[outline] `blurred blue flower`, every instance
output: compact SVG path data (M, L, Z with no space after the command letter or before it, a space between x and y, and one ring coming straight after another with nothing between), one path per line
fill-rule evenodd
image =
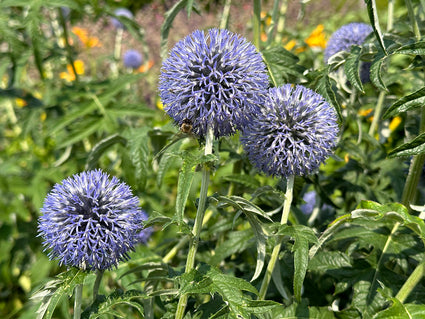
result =
M135 69L139 68L142 64L142 55L136 50L128 50L124 53L123 58L123 62L125 67Z
M289 83L281 87L270 89L261 112L256 113L249 125L242 131L241 140L249 160L260 170L269 175L281 177L287 177L291 175L302 176L310 174L317 170L320 166L331 153L336 144L337 136L339 132L335 110L328 104L322 96L307 88L300 85L294 86Z
M151 227L145 227L147 228L143 228L140 232L137 233L136 237L136 241L139 243L146 244L153 232L153 228ZM142 221L146 221L148 218L148 214L143 210L141 210L141 219Z
M251 115L258 111L259 107L263 102L268 86L268 78L265 65L260 54L255 47L244 38L227 30L211 29L206 32L197 30L176 44L162 66L159 84L159 94L164 105L164 109L174 120L178 126L188 122L192 124L194 135L205 136L208 124L212 126L215 137L226 136L233 134L251 120Z
M74 175L55 185L45 199L38 225L39 235L43 237L45 249L51 249L48 255L50 259L58 259L61 265L72 266L85 270L101 270L110 269L115 266L121 261L129 259L128 252L133 249L136 244L146 216L138 206L139 202L138 198L133 195L130 187L116 178L109 179L108 175L100 170L94 170Z
M303 200L306 202L300 206L300 210L306 215L311 215L316 204L316 193L313 189L313 191L306 192L303 196Z
M373 30L371 26L367 24L363 23L350 23L343 26L334 32L330 38L325 49L324 54L324 60L327 65L330 57L342 51L350 52L352 45L362 45L367 37ZM371 63L367 62L360 64L360 77L362 82L365 83L369 81L369 72Z
M125 8L119 8L115 10L114 13L116 16L120 16L125 17L129 19L133 19L134 17L131 11ZM125 28L124 24L114 17L112 17L111 20L112 25L116 28L119 29L125 29Z

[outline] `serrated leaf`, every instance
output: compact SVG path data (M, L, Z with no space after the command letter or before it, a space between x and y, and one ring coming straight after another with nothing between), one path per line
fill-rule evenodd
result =
M281 46L274 46L266 49L262 51L263 57L269 71L273 84L277 87L282 85L288 81L291 76L298 78L303 77L304 68L298 64L299 58L290 52L285 49Z
M46 284L45 287L35 293L31 299L38 302L41 298L41 303L39 308L37 311L37 319L48 319L52 318L53 313L60 299L65 295L72 295L74 288L78 285L83 283L87 273L73 269L71 269L57 276L57 279Z
M400 47L392 53L397 54L416 55L425 55L425 41L419 41L417 42L411 43Z
M387 53L383 39L382 34L379 23L379 19L375 0L365 0L366 6L367 4L367 9L370 21L375 35L381 48L385 54L386 55L388 54Z
M261 222L255 214L245 210L245 214L250 224L255 236L257 245L257 253L256 268L253 276L251 282L259 277L263 268L266 252L266 237L263 231L263 228Z
M381 51L375 56L374 60L371 65L370 70L370 79L373 84L380 89L383 90L387 91L386 85L385 84L382 78L382 67L385 60L385 56Z
M135 168L134 174L136 178L140 183L143 188L146 183L149 172L150 171L149 166L149 148L148 127L144 127L137 130L131 130L128 138L127 139L127 143L129 150L130 158Z
M327 251L323 252L318 252L310 261L308 266L308 270L313 271L326 271L334 269L340 269L344 267L351 267L350 257L346 254L342 252L336 251Z
M219 202L219 203L218 207L222 207L230 205L231 206L243 212L250 212L258 215L270 221L272 221L268 215L259 207L258 206L242 197L238 196L228 196L230 197L222 196L218 196L217 198Z
M131 290L124 292L121 290L117 290L113 292L113 293L106 297L102 296L98 296L95 302L87 309L82 313L81 318L84 319L93 319L101 317L107 314L112 314L118 316L122 318L127 318L123 314L111 308L121 305L130 306L134 308L143 316L144 313L142 304L134 299L139 299L145 297L142 291L135 290Z
M323 96L328 103L336 110L338 117L339 121L343 122L342 110L341 112L341 107L336 98L335 93L333 90L331 80L328 74L328 71L330 67L328 67L320 77L317 83L317 88L316 86L317 93L318 93Z
M405 112L412 109L422 107L425 103L425 86L413 93L403 97L398 100L388 108L383 117L384 119L388 119L388 118L399 114L400 113Z
M359 73L360 67L360 59L361 47L354 45L353 45L351 49L350 53L346 60L344 68L345 73L348 79L353 86L358 90L363 93L364 93L364 89L361 81Z
M418 317L413 317L411 313L409 311L400 301L395 298L391 298L392 304L389 308L379 312L375 315L372 317L375 319L379 319L383 318L387 319L411 319L416 318Z
M389 152L388 157L391 158L405 156L412 156L416 155L425 154L425 133L422 133L411 141L407 143L403 144Z
M87 158L86 165L86 170L90 170L95 168L97 163L99 159L106 150L113 145L119 143L126 146L127 140L118 134L114 134L112 135L107 137L97 143L92 149L89 154Z

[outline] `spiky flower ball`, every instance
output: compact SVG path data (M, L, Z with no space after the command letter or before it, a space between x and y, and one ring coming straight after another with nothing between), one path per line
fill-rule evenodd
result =
M130 187L116 178L109 179L108 175L100 170L93 170L74 175L55 185L51 192L46 197L41 211L43 215L39 219L39 235L43 237L45 249L50 249L49 259L58 259L61 265L72 266L85 270L102 270L114 268L120 261L129 259L128 252L134 249L134 245L138 242L138 235L143 226L142 222L146 218L138 206L139 202L138 198L133 195Z
M125 17L129 19L133 19L134 17L131 11L125 8L119 8L115 10L114 13L116 16L120 16ZM125 27L123 23L116 18L112 16L111 21L112 24L115 28L120 29L125 29Z
M336 112L325 100L322 96L307 88L300 85L294 86L289 83L281 87L270 89L261 112L257 113L250 124L243 130L241 138L245 151L249 159L258 169L271 176L286 177L293 175L302 176L310 174L317 170L320 166L331 153L336 144L338 129Z
M142 55L136 50L134 50L130 49L125 52L123 56L123 62L124 66L128 68L135 69L139 68L142 64Z
M179 127L184 123L192 123L193 133L199 136L205 136L208 124L213 128L215 137L232 135L238 129L246 125L262 103L268 87L268 78L261 54L257 52L255 46L242 37L227 30L211 29L205 32L197 30L176 44L163 64L161 71L159 85L159 94L164 105L164 109L174 120Z
M363 23L350 23L343 26L334 32L331 36L327 44L326 48L324 52L324 57L325 63L328 63L329 58L335 54L339 52L344 51L350 52L352 45L362 45L366 38L373 30L371 26L367 24Z
M334 32L328 42L324 52L324 60L326 64L328 64L330 57L342 51L350 52L352 45L362 45L369 34L371 34L373 30L371 26L367 24L363 23L350 23L343 26ZM367 62L362 62L360 65L360 78L363 83L369 82L369 74L371 63Z

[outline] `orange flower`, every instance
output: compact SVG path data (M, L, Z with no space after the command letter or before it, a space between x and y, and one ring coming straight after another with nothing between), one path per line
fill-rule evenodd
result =
M284 48L289 51L293 49L295 47L296 43L297 42L293 39L291 40L284 45Z
M72 31L79 39L85 47L86 48L101 47L101 43L99 39L100 38L90 36L89 37L88 32L86 29L78 27L74 27L73 26Z
M154 61L152 60L150 60L146 63L145 63L138 68L138 72L142 73L146 72L154 65Z
M369 115L373 110L374 109L370 108L365 110L360 110L358 113L358 115L363 116L365 117Z
M310 47L319 47L324 49L326 46L327 41L326 40L326 36L324 32L324 26L320 23L311 33L305 40L306 44Z
M75 80L76 78L76 76L72 67L69 63L67 66L67 72L61 72L59 76L60 76L61 79L64 79L70 82ZM74 66L77 74L80 75L84 74L84 62L80 60L75 60L74 62Z

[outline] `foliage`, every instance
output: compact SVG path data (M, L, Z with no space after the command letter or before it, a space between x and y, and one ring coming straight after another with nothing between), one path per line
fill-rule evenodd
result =
M85 40L71 29L76 26L107 23L116 8L116 1L50 0L5 0L0 2L0 252L0 318L57 318L71 318L76 286L84 285L82 318L174 318L182 296L188 296L185 318L417 318L424 317L425 283L422 277L425 258L425 176L424 169L425 149L424 68L425 44L421 36L425 31L420 23L425 17L423 2L396 4L392 11L373 0L342 18L338 13L321 27L307 24L304 14L313 3L303 0L294 26L280 27L287 15L282 14L286 1L265 2L261 13L261 1L245 2L253 18L243 29L262 54L272 88L288 83L303 85L322 95L338 114L340 134L336 151L315 174L295 178L288 223L280 225L281 216L287 195L288 180L265 176L254 168L243 151L238 134L214 140L211 154L204 154L205 140L177 128L160 107L157 90L160 56L166 58L177 15L183 10L190 23L194 15L206 16L214 10L220 20L216 24L237 28L229 23L228 2L180 0L171 5L169 1L151 1L163 9L163 23L158 33L159 53L150 52L143 28L138 20L120 19L126 28L120 31L109 26L103 38L95 39L88 26ZM97 293L98 277L91 273L58 267L57 261L49 261L36 229L45 197L56 183L76 173L97 168L118 177L129 185L150 217L146 224L155 230L147 245L139 244L128 261L104 273ZM326 65L323 60L323 38L348 22L368 22L374 30L363 43L331 57ZM137 70L127 70L121 61L120 46L129 39L136 41L142 49L143 65ZM204 171L210 172L205 215L201 220L199 239L194 229L201 205L200 186ZM262 280L268 273L267 266L277 244L280 249L264 301L260 296ZM301 209L304 194L311 191L316 193L313 212L307 216ZM197 246L195 267L186 270L186 259L195 241ZM369 82L362 82L360 72L363 63L370 63ZM126 0L125 5L136 13L141 4ZM342 10L345 2L334 0L335 8Z

